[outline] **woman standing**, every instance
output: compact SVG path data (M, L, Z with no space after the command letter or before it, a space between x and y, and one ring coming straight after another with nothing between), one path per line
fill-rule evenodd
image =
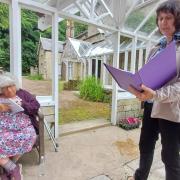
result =
M144 111L144 115L141 132L139 145L140 155L140 160L139 167L136 171L133 177L128 177L128 180L147 180L150 170L152 164L155 146L159 134L160 132L161 138L162 148L161 157L165 167L166 176L166 180L180 180L180 0L169 0L159 5L156 11L157 16L156 20L159 30L164 37L160 40L159 44L152 49L150 53L149 58L155 56L162 51L170 42L175 41L176 43L176 50L177 72L177 76L161 88L155 91L143 85L142 86L143 92L141 93L132 88L130 90L138 99L145 102Z

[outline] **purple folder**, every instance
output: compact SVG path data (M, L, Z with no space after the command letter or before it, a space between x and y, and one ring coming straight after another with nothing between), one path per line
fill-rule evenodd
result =
M130 72L115 68L106 64L104 64L107 69L118 84L122 89L127 90L129 86L131 86L140 91L141 91L141 84L143 84L152 89L155 90L160 88L177 75L176 54L176 48L174 40L173 42L169 44L166 48L156 55L149 60L139 71L134 74Z

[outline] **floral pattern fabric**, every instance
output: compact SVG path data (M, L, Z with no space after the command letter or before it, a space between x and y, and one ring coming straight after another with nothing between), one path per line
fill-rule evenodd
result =
M13 114L10 112L0 112L0 158L4 158L23 154L27 152L31 151L32 148L36 140L36 133L33 126L32 127L31 121L28 115L24 114L24 112L20 112L15 114Z

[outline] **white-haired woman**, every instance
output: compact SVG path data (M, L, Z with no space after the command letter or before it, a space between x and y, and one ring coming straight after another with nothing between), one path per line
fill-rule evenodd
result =
M22 178L20 167L13 159L16 160L23 154L31 150L36 140L36 133L37 127L35 121L35 116L40 106L38 102L31 94L24 90L18 88L16 84L18 82L11 75L7 73L2 73L4 74L0 74L0 166L3 167L5 173L1 177L2 180L21 180ZM3 103L6 99L10 99L18 104L23 107L24 111L15 113L11 113L11 108L7 103Z

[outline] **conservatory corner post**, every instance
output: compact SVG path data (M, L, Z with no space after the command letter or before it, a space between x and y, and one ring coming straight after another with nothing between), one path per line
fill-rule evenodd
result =
M53 96L53 100L55 104L55 138L58 138L59 133L58 130L58 114L59 116L58 109L58 78L58 15L57 13L53 13L52 18L52 60L53 64L52 69L53 67L52 76L52 88L53 86L52 92Z
M128 57L129 55L127 49L125 52L125 57L124 70L127 71L128 69Z
M117 107L118 91L118 86L114 80L112 82L112 102L111 117L111 123L114 125L116 125L117 121ZM120 32L116 32L114 35L114 48L113 63L113 67L118 68L119 68L119 54L120 50L119 52L120 46Z
M136 67L136 60L137 62L136 55L137 41L137 36L135 36L132 41L132 46L131 61L131 67L130 71L133 73L135 73Z
M12 0L10 3L9 9L10 25L10 62L10 72L18 78L20 86L21 88L22 82L22 68L21 51L21 10L20 6L18 2L18 0Z
M103 88L106 84L106 70L104 65L102 64L103 73L102 74L103 77L102 78ZM104 56L103 54L103 63L106 63L106 59L107 59L105 54Z

